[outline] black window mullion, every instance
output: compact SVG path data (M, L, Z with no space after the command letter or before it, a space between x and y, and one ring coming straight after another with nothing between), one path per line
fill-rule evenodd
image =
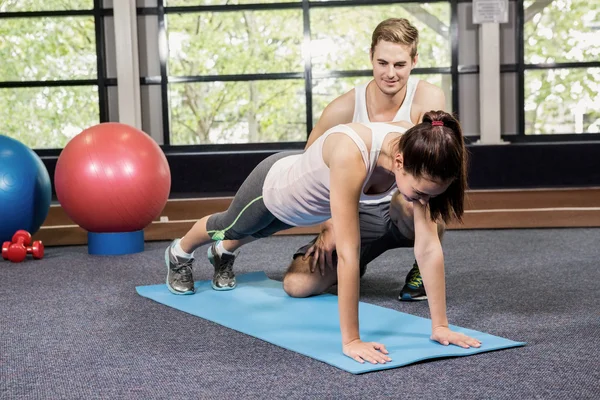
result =
M48 11L29 11L7 12L0 12L0 19L25 18L66 17L73 16L71 17L85 16L89 16L95 14L97 9L96 6L96 0L94 0L94 10L70 10Z
M103 5L103 0L94 0L94 13L95 35L96 46L97 66L97 81L99 101L99 122L109 122L108 107L108 100L106 76L106 66L105 37Z
M517 0L516 11L516 35L517 41L516 45L517 69L517 107L518 117L517 136L525 136L525 103L524 60L524 4L523 0Z
M312 63L310 51L304 51L304 75L305 85L306 107L306 121L307 139L312 129L313 118L312 101ZM303 0L302 4L303 14L303 29L304 43L309 45L311 38L309 4L309 0ZM304 49L308 49L307 45Z
M548 64L541 63L541 64L524 64L523 68L529 70L536 70L559 69L564 69L587 68L600 68L600 61L584 61L582 62L560 62Z
M458 69L459 61L459 43L458 36L459 38L458 15L458 0L451 0L450 40L451 42L451 71L452 93L452 111L460 120L459 91L459 73Z
M167 65L168 59L167 34L165 22L165 9L163 0L157 0L158 18L158 32L159 50L161 97L162 116L163 128L163 145L168 146L170 145L170 118L168 98L168 82Z

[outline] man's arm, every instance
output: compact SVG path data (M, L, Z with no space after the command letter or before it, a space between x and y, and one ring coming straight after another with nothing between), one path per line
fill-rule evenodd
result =
M438 110L446 111L446 102L445 95L442 89L437 86L424 81L420 81L413 101L413 105L417 105L416 109L418 109L418 117L416 123L421 123L423 119L424 114L433 110L437 111Z
M327 105L318 121L312 130L305 146L306 149L325 132L329 129L340 124L351 123L354 113L355 91L354 89L340 96Z

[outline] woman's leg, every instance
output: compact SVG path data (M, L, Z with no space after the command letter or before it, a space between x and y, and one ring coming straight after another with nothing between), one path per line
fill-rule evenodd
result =
M264 204L262 197L262 187L267 174L274 163L289 154L279 153L264 159L252 172L240 187L227 211L203 217L191 228L181 240L175 240L167 250L165 256L168 269L167 284L172 292L178 294L190 294L194 292L192 273L193 252L199 247L212 241L220 241L211 246L208 251L208 257L215 270L213 277L213 288L217 290L227 290L232 289L236 286L235 275L232 268L235 256L232 252L242 245L253 241L257 237L264 237L265 228L273 224L276 219L268 210Z
M181 248L187 253L193 253L194 250L205 244L214 241L207 231L207 221L213 215L209 215L202 218L194 224L192 228L185 235L180 242ZM237 240L222 240L223 247L229 252L233 253L241 246L257 239L248 235L247 237Z

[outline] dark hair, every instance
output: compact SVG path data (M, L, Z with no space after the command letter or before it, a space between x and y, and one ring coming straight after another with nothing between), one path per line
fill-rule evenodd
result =
M446 223L455 218L461 221L464 210L464 199L467 186L467 174L468 156L460 124L452 115L442 111L430 111L424 115L423 122L412 127L401 136L398 143L398 149L403 155L403 169L417 178L424 177L451 183L446 191L440 195L429 200L429 206L432 220L437 220L441 217Z
M414 59L417 54L417 48L419 41L419 32L406 18L389 18L379 23L372 34L372 39L370 51L371 58L372 58L375 50L375 48L380 41L385 41L403 45L410 46L411 50L410 56Z

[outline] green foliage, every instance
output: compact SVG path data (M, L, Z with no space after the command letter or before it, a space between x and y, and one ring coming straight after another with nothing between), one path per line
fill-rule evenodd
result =
M291 72L302 72L304 67L302 12L298 10L245 11L241 12L184 14L168 16L169 62L169 76L253 74ZM195 84L170 84L172 143L178 144L259 142L292 140L301 141L306 139L306 100L303 80L291 81L222 82ZM316 8L311 10L311 52L313 71L370 69L369 54L370 34L380 21L391 16L411 18L420 30L420 66L450 66L450 45L448 37L439 33L446 33L449 22L449 6L446 2L419 6L416 10L435 26L437 32L413 16L402 6L380 6L341 8ZM344 79L315 79L313 91L313 113L316 118L331 100L350 89L365 78Z
M96 66L95 34L93 17L45 17L43 18L22 18L0 19L0 70L0 79L4 81L20 81L88 79L95 79L97 75Z
M526 134L534 134L571 133L576 132L577 128L576 124L577 118L584 118L584 124L578 128L583 133L590 132L596 132L600 123L600 113L598 112L600 103L600 68L573 68L567 69L533 70L525 72L525 85Z
M169 48L169 75L181 76L198 75L258 74L303 71L302 46L303 35L301 10L280 11L252 11L172 15L168 16ZM177 144L258 142L290 140L302 140L306 137L305 94L303 81L276 81L237 82L216 82L200 84L170 84L172 143Z
M534 63L573 62L596 61L600 56L600 43L598 39L598 33L600 13L600 4L596 1L589 2L578 0L554 0L539 12L533 15L531 19L525 23L525 63ZM525 8L532 7L534 2L525 0ZM590 5L596 3L596 8Z
M381 6L311 7L310 14L311 43L304 42L303 14L301 9L167 14L169 54L168 72L171 76L285 73L303 74L306 52L310 52L313 76L313 124L331 100L370 78L321 78L319 74L332 71L370 70L369 50L372 31L379 22L390 17L407 17L420 30L419 67L448 67L451 63L451 49L449 37L450 2L421 3L415 2ZM169 84L169 96L172 143L179 144L303 141L306 137L306 96L304 79L262 81L235 81ZM30 81L92 79L97 77L94 23L93 16L0 19L0 81ZM61 148L75 134L98 122L98 94L96 86L13 88L0 89L0 116L3 131L34 148ZM525 72L527 133L573 132L576 124L572 110L579 112L578 126L583 109L583 131L592 131L600 126L600 69L571 68ZM597 60L600 56L597 32L599 11L587 2L576 0L525 0L525 54L527 63L577 62ZM0 12L93 9L93 0L0 0ZM166 6L213 5L290 2L301 2L289 0L167 0ZM420 76L444 88L447 97L451 98L450 82L441 75Z
M371 41L371 34L379 22L392 17L409 19L419 31L419 67L449 67L451 63L451 47L449 38L447 34L450 21L450 8L448 3L432 3L409 9L417 12L429 23L427 24L411 13L403 5L372 6L328 8L316 8L311 11L311 48L313 69L318 72L326 72L334 70L358 70L371 68L369 56ZM431 26L440 31L442 35L435 31Z
M303 141L306 136L306 117L304 84L302 80L280 80L276 81L220 82L189 84L170 84L172 144L233 143L292 141Z
M295 72L301 72L303 68L301 50L302 38L302 17L301 10L290 10L286 11L248 11L236 12L169 15L167 23L170 48L169 75L214 75Z
M575 68L573 69L559 69L526 71L525 82L526 134L572 133L578 130L585 132L595 131L600 123L597 110L600 109L600 68ZM600 43L598 39L598 32L594 31L593 23L599 24L600 8L590 7L591 3L577 0L554 0L536 13L531 13L531 18L525 25L525 63L579 62L597 60L600 55ZM525 10L535 7L535 1L525 1ZM577 119L581 117L586 116L583 126L577 127Z
M83 79L95 79L97 75L96 68L95 34L93 17L46 17L36 18L0 19L0 81L41 81ZM0 119L3 131L32 148L62 148L72 136L99 121L98 91L96 87L86 86L71 87L11 88L0 89ZM54 10L72 8L93 7L93 1L0 1L0 9L6 11Z
M31 148L62 148L67 144L68 140L89 126L98 123L99 108L97 87L83 86L75 87L52 87L34 88L0 89L0 117L3 133L14 138Z

